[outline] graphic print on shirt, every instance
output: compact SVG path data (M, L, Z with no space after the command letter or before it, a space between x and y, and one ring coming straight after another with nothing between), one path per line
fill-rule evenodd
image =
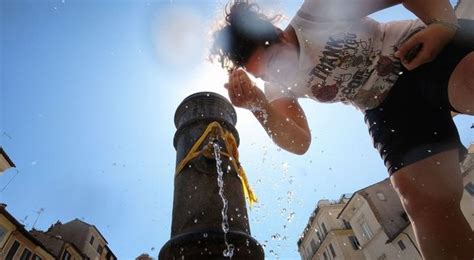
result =
M365 102L361 98L367 99L374 98L383 97L387 89L386 84L392 84L397 80L400 69L400 64L396 62L394 57L381 56L381 50L376 49L372 46L373 40L372 38L362 40L358 38L357 34L351 32L343 34L330 36L318 58L316 65L309 73L308 81L306 82L307 86L311 88L311 92L316 99L321 102L329 102L353 100L356 103ZM380 77L384 77L383 86L377 87L375 86L369 90L360 89L374 72ZM365 101L374 105L379 101L371 102Z
M362 40L358 39L357 35L353 33L346 33L339 36L331 36L326 43L320 56L316 66L310 71L307 85L311 87L311 91L315 98L321 102L345 101L346 99L350 99L356 95L358 90L367 80L375 68L372 63L380 53L380 51L372 51L372 39Z
M401 74L402 66L400 61L396 58L393 55L404 42L412 36L426 27L422 26L418 26L411 30L409 30L402 35L401 35L400 39L391 46L392 50L388 55L381 55L377 62L375 69L376 73L380 78L375 82L373 87L367 90L365 89L360 89L357 94L354 98L354 103L359 104L364 104L365 108L367 109L375 107L388 95L389 88L387 88L387 85L393 85L397 80Z

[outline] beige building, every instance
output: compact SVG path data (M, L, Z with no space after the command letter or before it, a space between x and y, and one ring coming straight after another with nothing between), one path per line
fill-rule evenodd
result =
M298 249L302 259L306 260L311 259L364 259L358 240L351 228L350 223L342 219L336 218L349 200L348 195L343 195L338 201L322 200L319 201L316 208L312 214L306 227L298 242Z
M464 193L461 202L461 209L472 228L474 231L474 144L471 144L468 149L469 153L464 161L461 165L461 170L463 175Z
M74 244L64 241L61 236L57 235L54 236L44 232L36 230L31 230L30 233L39 241L54 255L56 259L66 260L79 260L86 259L88 256L83 255L80 251Z
M145 253L142 254L135 259L136 260L153 260L153 259L149 254Z
M58 236L65 241L69 242L77 248L86 258L84 259L97 260L116 260L116 257L108 246L106 240L95 226L79 220L79 218L63 224L59 221L50 227L45 233L51 236Z
M6 204L0 204L0 259L5 260L30 259L33 260L51 260L55 259L54 255L26 230L23 225L16 220L6 209Z
M459 1L456 7L456 13L459 18L470 18L470 19L474 18L474 1L472 0L459 0Z
M355 235L358 239L364 256L362 259L422 259L421 255L415 242L415 237L408 218L396 192L392 187L388 178L380 182L360 190L356 192L346 204L337 217L342 220L349 222Z
M421 259L420 254L414 242L414 235L407 217L395 191L391 186L389 179L380 182L356 192L348 199L345 195L338 202L319 201L316 209L312 215L306 228L298 242L298 247L302 259L326 260L331 259L337 260L342 259Z
M349 200L345 195L338 201L320 200L298 242L298 249L302 259L374 259L378 260L387 259L422 259L416 243L412 227L396 192L388 178L380 182L355 192ZM470 145L468 157L461 164L464 186L464 192L461 204L461 208L466 218L474 230L474 145Z
M1 146L0 147L0 175L5 171L10 168L15 167L14 163L11 160Z

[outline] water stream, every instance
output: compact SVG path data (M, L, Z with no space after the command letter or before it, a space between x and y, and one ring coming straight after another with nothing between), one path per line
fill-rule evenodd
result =
M224 240L226 247L222 254L226 257L232 258L234 250L234 245L229 243L227 239L227 235L229 231L229 226L227 213L228 207L228 202L224 195L224 190L223 171L221 166L222 162L220 155L221 149L218 142L213 142L214 154L216 162L216 165L218 176L217 180L219 189L219 194L222 200L223 206L221 212L222 218L222 222L221 226L224 233Z

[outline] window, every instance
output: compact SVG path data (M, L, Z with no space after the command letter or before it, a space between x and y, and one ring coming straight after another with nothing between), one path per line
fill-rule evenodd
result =
M344 228L349 229L351 229L351 225L350 224L347 220L343 219L343 222Z
M311 239L310 243L311 249L311 251L312 249L311 254L314 254L317 250L317 246L314 240L315 239Z
M18 241L15 241L8 252L7 256L6 256L5 260L12 260L16 253L18 249L20 244L19 243Z
M326 236L328 232L327 231L326 227L324 223L323 224L322 222L321 227L322 225L323 235Z
M92 246L95 238L93 237L95 236L91 236L90 241L89 241Z
M23 251L22 256L21 254L20 260L29 260L30 256L32 255L31 251L29 251L26 247Z
M42 260L42 258L35 254L32 258L31 260Z
M6 229L7 228L4 228L1 224L0 226L0 241L2 241L7 232Z
M312 256L312 254L309 249L308 247L306 250L306 253L307 259L311 260Z
M323 254L325 260L329 259L328 258L327 254L326 253L325 251Z
M380 199L378 200L385 201L386 199L386 198L384 194L385 193L379 192L376 193L378 198Z
M471 182L469 182L469 183L465 185L465 190L472 196L474 196L474 184Z
M101 254L102 254L103 250L103 247L100 245L98 245L97 250L98 253Z
M319 243L323 242L322 241L322 238L320 232L318 231L316 231L316 233L319 239Z
M333 257L336 257L336 254L334 249L331 243L330 242L329 247L330 251Z
M361 226L363 234L366 238L370 240L373 236L373 233L369 226L365 220L362 220L361 222Z
M360 248L360 244L356 237L354 236L349 236L348 238L354 250L359 250Z
M404 221L409 222L409 220L408 216L406 212L404 212L401 214L401 218L402 217Z
M401 239L400 241L399 239L398 244L401 250L405 250L406 248L406 246L405 246L403 241Z
M62 257L62 260L70 260L71 258L71 254L66 250L65 250Z

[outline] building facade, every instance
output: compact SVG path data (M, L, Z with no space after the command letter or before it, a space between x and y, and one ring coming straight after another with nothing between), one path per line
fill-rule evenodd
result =
M474 17L474 1L470 0L459 0L459 1L456 7L456 13L459 18L466 18L473 19Z
M145 253L142 254L135 258L135 260L153 260L153 259L149 254Z
M342 219L338 219L337 217L349 199L348 195L343 195L338 201L322 200L319 201L316 208L312 214L304 231L298 242L298 249L302 259L306 260L313 259L364 259L358 240L351 228L350 223Z
M312 214L307 225L298 242L298 250L302 260L315 259L321 260L336 259L372 259L376 260L391 259L423 259L416 243L414 232L407 215L404 210L397 193L393 188L388 178L380 182L355 192L349 199L343 195L339 201L320 200ZM474 231L474 145L470 145L467 157L461 165L464 185L464 191L461 203L461 209Z
M63 240L61 236L57 235L54 236L50 234L41 231L35 230L31 230L30 233L39 241L54 255L56 259L65 260L80 260L87 259L87 256L81 253L79 249L73 244Z
M63 224L59 221L52 225L45 233L51 236L56 236L72 244L87 258L84 259L97 260L116 260L116 257L108 246L108 243L104 237L95 226L87 223L78 219L76 219Z
M54 260L55 258L53 254L25 229L23 225L16 220L6 209L6 204L0 204L0 259L5 260L29 259L34 260Z
M465 159L461 165L461 169L463 177L464 193L461 202L461 208L472 229L474 230L474 144L471 144L468 150L468 154Z
M396 192L392 187L389 178L363 189L356 192L346 204L337 217L350 223L352 229L360 244L364 258L362 259L422 259L421 255L415 242L415 237L408 218Z
M0 145L0 175L5 171L10 168L15 167L15 165L6 153Z

